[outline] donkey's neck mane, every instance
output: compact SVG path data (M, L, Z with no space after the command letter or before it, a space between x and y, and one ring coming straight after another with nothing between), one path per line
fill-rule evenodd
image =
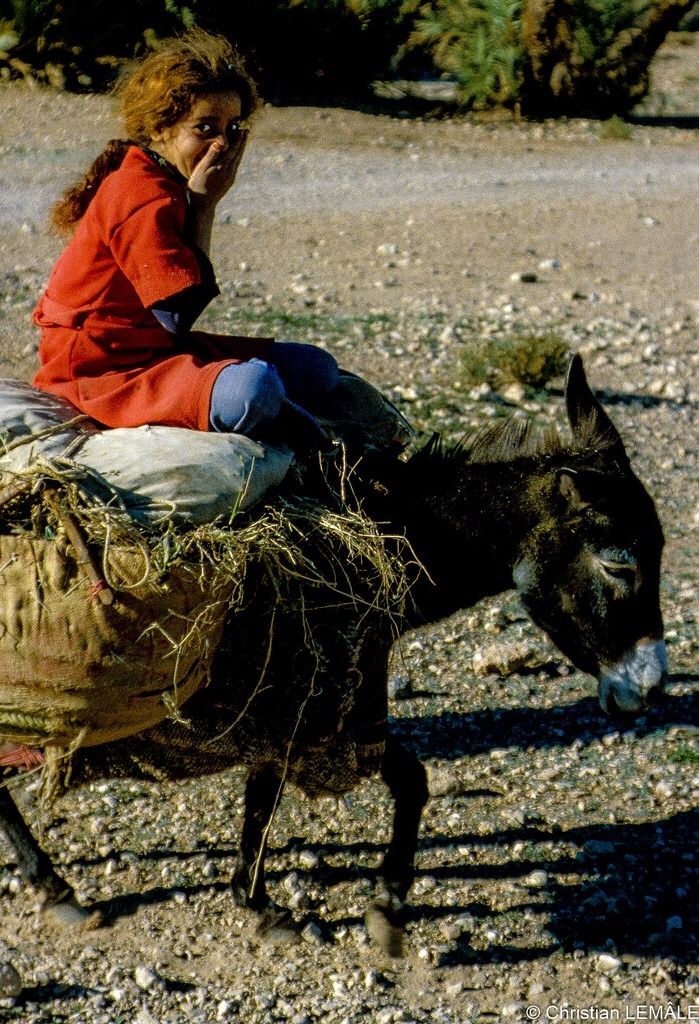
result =
M441 476L442 472L452 473L460 467L505 463L527 459L540 459L561 453L566 449L557 431L552 427L536 428L529 417L515 415L475 431L455 442L447 442L437 433L410 459L411 468L419 470L421 474Z
M613 447L614 438L596 434L593 423L581 423L575 437L564 441L553 424L543 427L536 425L530 416L516 414L474 431L456 442L446 442L436 433L410 460L411 466L426 475L434 473L438 478L444 472L452 473L459 467L469 467L535 460L541 463L550 458L567 454L579 456L585 452L599 456Z

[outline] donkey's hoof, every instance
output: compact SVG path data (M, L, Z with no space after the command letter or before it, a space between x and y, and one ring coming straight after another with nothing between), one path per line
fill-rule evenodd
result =
M404 956L404 932L399 919L394 911L378 903L373 903L368 908L365 914L365 925L370 939L390 956L396 958Z
M256 931L257 935L265 941L273 945L290 945L297 944L301 938L301 929L288 910L272 905L260 913Z
M45 905L42 910L43 919L50 924L61 928L79 931L86 931L98 929L104 925L104 916L101 910L89 910L80 906L75 898L71 897L70 899L57 903Z

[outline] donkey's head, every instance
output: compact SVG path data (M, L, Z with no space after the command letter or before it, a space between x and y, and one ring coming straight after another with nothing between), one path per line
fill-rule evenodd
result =
M600 703L606 712L642 713L658 698L663 688L667 667L659 598L660 561L663 543L662 530L651 498L632 471L619 434L589 388L579 356L571 361L566 383L566 403L574 446L551 457L543 473L530 483L530 499L538 511L536 527L523 539L514 569L514 582L530 615L577 667L598 677Z

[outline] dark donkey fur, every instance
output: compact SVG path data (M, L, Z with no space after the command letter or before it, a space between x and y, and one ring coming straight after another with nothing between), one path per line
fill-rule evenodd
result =
M389 535L404 532L427 572L416 581L402 628L433 621L516 584L531 614L578 667L600 678L600 698L607 710L642 711L662 688L665 667L658 593L662 533L651 499L632 472L618 434L587 386L580 359L573 359L565 389L573 442L565 447L556 435L540 441L530 440L526 421L516 419L467 446L445 448L434 441L406 463L397 460L367 473L363 485L366 507ZM306 621L280 606L263 578L253 602L230 622L216 662L213 682L185 705L188 725L169 720L142 735L76 754L74 781L107 775L170 779L217 772L241 763L249 766L245 816L233 888L244 904L260 914L263 927L279 929L283 915L266 898L264 871L266 829L287 780L311 795L345 792L378 770L395 800L393 834L382 868L382 890L368 917L372 932L394 953L400 948L399 910L411 884L420 817L428 795L423 765L386 730L388 662L396 623L366 608L351 615L332 592L309 593ZM6 790L0 790L0 824L8 835L25 878L41 890L49 906L66 920L86 920L87 915L36 843ZM258 685L264 663L264 685Z

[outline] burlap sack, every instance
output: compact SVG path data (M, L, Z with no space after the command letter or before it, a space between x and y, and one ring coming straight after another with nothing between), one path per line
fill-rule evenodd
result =
M212 595L206 569L200 565L175 565L163 585L146 584L129 591L118 591L111 606L97 601L71 550L53 542L26 536L4 535L0 537L0 739L44 747L99 744L142 731L171 714L206 681L210 661L221 634L228 595L224 587ZM114 552L136 580L141 572L142 555L137 549Z

